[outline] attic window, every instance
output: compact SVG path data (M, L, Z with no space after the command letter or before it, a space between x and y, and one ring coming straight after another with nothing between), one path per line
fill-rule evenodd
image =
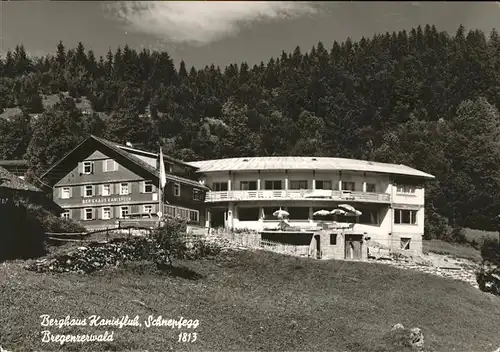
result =
M312 161L317 161L317 158L312 158Z
M247 158L243 159L243 162L248 162L249 160L250 159L245 159Z

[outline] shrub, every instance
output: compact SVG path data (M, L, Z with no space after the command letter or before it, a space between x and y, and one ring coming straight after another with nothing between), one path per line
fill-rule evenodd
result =
M191 247L185 252L184 258L193 260L206 257L218 255L221 251L221 247L214 243L210 243L202 240L198 240L193 242Z
M476 274L476 278L480 291L491 293L495 295L500 296L500 268L493 266L483 266Z
M481 255L484 261L491 262L491 263L500 264L500 251L499 246L498 239L489 237L485 237L481 247Z
M44 237L44 230L42 225L36 216L31 212L29 212L28 208L22 204L16 204L11 200L3 207L3 213L0 217L0 226L1 230L0 235L0 260L17 259L25 259L34 257L45 254Z
M459 227L454 227L448 234L448 238L446 239L447 238L443 239L449 242L454 242L458 243L463 244L467 243L467 240L465 232L463 228Z
M42 206L33 204L26 199L17 197L9 201L5 206L3 214L0 217L0 228L2 229L0 235L0 260L13 259L23 259L36 257L45 254L45 232L85 232L84 228L71 220L61 218L44 209Z
M156 258L156 264L161 267L167 265L172 266L172 256L180 257L184 256L187 249L186 245L182 238L186 235L187 226L187 222L178 218L169 218L163 225L153 230L152 237L157 246Z
M25 207L29 213L33 215L40 223L45 232L85 232L85 228L71 219L65 219L57 216L43 208L42 206L31 203L25 199L21 198L17 198L13 201L16 205Z
M439 214L432 209L426 209L425 213L424 232L424 239L428 240L433 239L441 239L445 240L449 239L452 231L447 218Z

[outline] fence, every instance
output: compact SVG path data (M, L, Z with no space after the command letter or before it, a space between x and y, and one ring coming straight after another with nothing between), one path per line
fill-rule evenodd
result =
M76 233L52 233L48 232L44 234L50 242L89 242L103 240L109 241L112 238L117 238L143 236L149 235L152 229L144 227L128 226L128 227L105 229L101 229L93 231Z
M208 235L195 235L199 238L203 237L206 240L215 242L230 247L241 247L245 248L266 250L282 254L305 257L309 257L313 255L313 252L311 251L309 246L300 246L281 243L281 242L265 240L261 239L261 234L254 232L243 232L237 233L222 229L212 229Z

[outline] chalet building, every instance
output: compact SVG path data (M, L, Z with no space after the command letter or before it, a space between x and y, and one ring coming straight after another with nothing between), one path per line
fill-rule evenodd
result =
M206 196L206 226L257 230L266 235L283 238L284 234L265 230L277 228L279 221L273 214L280 208L289 213L287 224L299 229L317 244L317 250L339 259L346 258L362 259L367 238L389 248L422 252L422 238L424 231L424 181L435 177L407 166L341 158L311 157L251 157L200 161L189 163L196 167L201 179L210 189ZM356 217L340 215L314 216L315 211L323 210L331 211L340 205L352 206L362 214ZM349 229L336 232L328 229L323 235L304 230L334 222Z
M22 178L23 178L26 173L28 169L28 165L27 161L23 160L0 160L0 167L2 167L9 172L13 174Z
M4 204L5 205L17 198L22 198L33 204L42 206L45 209L51 212L55 215L59 215L64 211L61 207L45 195L43 191L2 167L0 165L0 210ZM4 211L0 211L0 215L3 215Z
M369 243L376 243L392 250L402 250L421 253L424 228L425 181L435 177L407 166L350 159L318 157L260 157L207 160L188 163L164 156L167 180L163 213L170 216L179 216L199 225L211 228L242 229L255 230L273 240L278 236L282 241L309 246L324 258L345 259L365 259ZM133 214L158 213L158 155L125 145L121 145L95 136L90 136L53 166L41 178L53 188L53 200L65 210L63 216L80 221L88 228L103 228L115 226L117 221ZM358 212L319 216L318 211L332 211L346 206L353 208ZM280 209L287 212L286 224L291 231L274 231L284 223L273 214Z
M42 175L41 179L53 188L53 200L65 210L62 216L79 221L88 229L100 229L116 227L118 221L134 215L148 213L157 214L159 210L158 188L159 180L159 155L116 143L94 136L90 136L71 151ZM188 220L194 224L205 223L204 195L207 188L197 180L196 167L164 155L167 182L164 192L163 213L168 216L176 216Z

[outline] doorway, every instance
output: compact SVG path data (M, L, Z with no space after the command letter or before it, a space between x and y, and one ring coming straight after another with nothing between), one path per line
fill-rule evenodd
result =
M345 235L345 259L356 260L361 260L362 258L362 241L363 235Z
M317 259L321 259L322 255L321 254L321 236L319 235L315 235L314 238L315 238L316 246L316 257Z
M211 216L210 227L213 228L223 228L225 225L225 219L226 209L221 208L219 209L211 209L211 211L210 218Z

